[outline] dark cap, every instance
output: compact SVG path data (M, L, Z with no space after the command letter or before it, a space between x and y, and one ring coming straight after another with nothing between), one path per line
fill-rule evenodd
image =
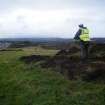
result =
M84 25L82 24L77 25L80 27L84 27Z

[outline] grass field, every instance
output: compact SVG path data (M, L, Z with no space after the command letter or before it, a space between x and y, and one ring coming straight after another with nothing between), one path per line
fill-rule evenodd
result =
M0 54L0 105L105 105L105 85L104 83L86 82L79 80L71 80L73 81L68 80L65 78L60 74L55 72L55 71L48 69L44 69L34 64L30 64L28 65L18 59L22 56L34 54L45 55L49 55L53 56L57 51L58 50L46 50L39 48L24 48L23 50L15 51L1 51Z

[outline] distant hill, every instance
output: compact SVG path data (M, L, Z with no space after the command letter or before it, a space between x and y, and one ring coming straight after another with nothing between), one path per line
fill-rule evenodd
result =
M63 38L2 38L1 40L0 38L0 42L5 41L9 42L7 41L11 42L20 41L25 41L38 42L58 42L69 41L73 39Z
M60 49L68 48L68 45L73 42L74 42L74 40L69 38L3 38L5 39L0 39L0 48L7 48L8 46L13 47L18 47L16 48L31 46L41 46L45 48L49 48ZM92 40L91 38L92 42L97 43L105 44L105 38L92 38Z
M91 39L98 43L105 43L105 38L93 38Z
M71 38L2 38L1 37L0 42L10 42L23 41L37 42L71 42L74 40ZM98 43L105 43L105 38L92 38L92 40L97 42Z

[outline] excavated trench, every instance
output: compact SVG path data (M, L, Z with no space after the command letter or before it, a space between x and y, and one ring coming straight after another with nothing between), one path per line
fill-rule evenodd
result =
M78 46L73 46L67 50L65 49L61 50L55 55L53 57L47 56L36 55L26 56L21 57L20 60L26 62L24 63L30 64L32 62L37 62L44 61L39 65L43 68L51 68L57 72L59 72L63 75L69 79L80 79L90 81L96 80L94 81L100 80L104 80L105 82L105 45L101 44L94 44L96 45L92 45L90 51L90 55L89 60L85 62L81 62L80 58L79 54L80 56L80 50Z

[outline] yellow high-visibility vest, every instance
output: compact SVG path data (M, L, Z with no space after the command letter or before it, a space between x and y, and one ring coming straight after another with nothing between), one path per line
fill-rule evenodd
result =
M81 28L81 31L80 40L85 41L90 41L89 32L90 31L86 28L87 29Z

